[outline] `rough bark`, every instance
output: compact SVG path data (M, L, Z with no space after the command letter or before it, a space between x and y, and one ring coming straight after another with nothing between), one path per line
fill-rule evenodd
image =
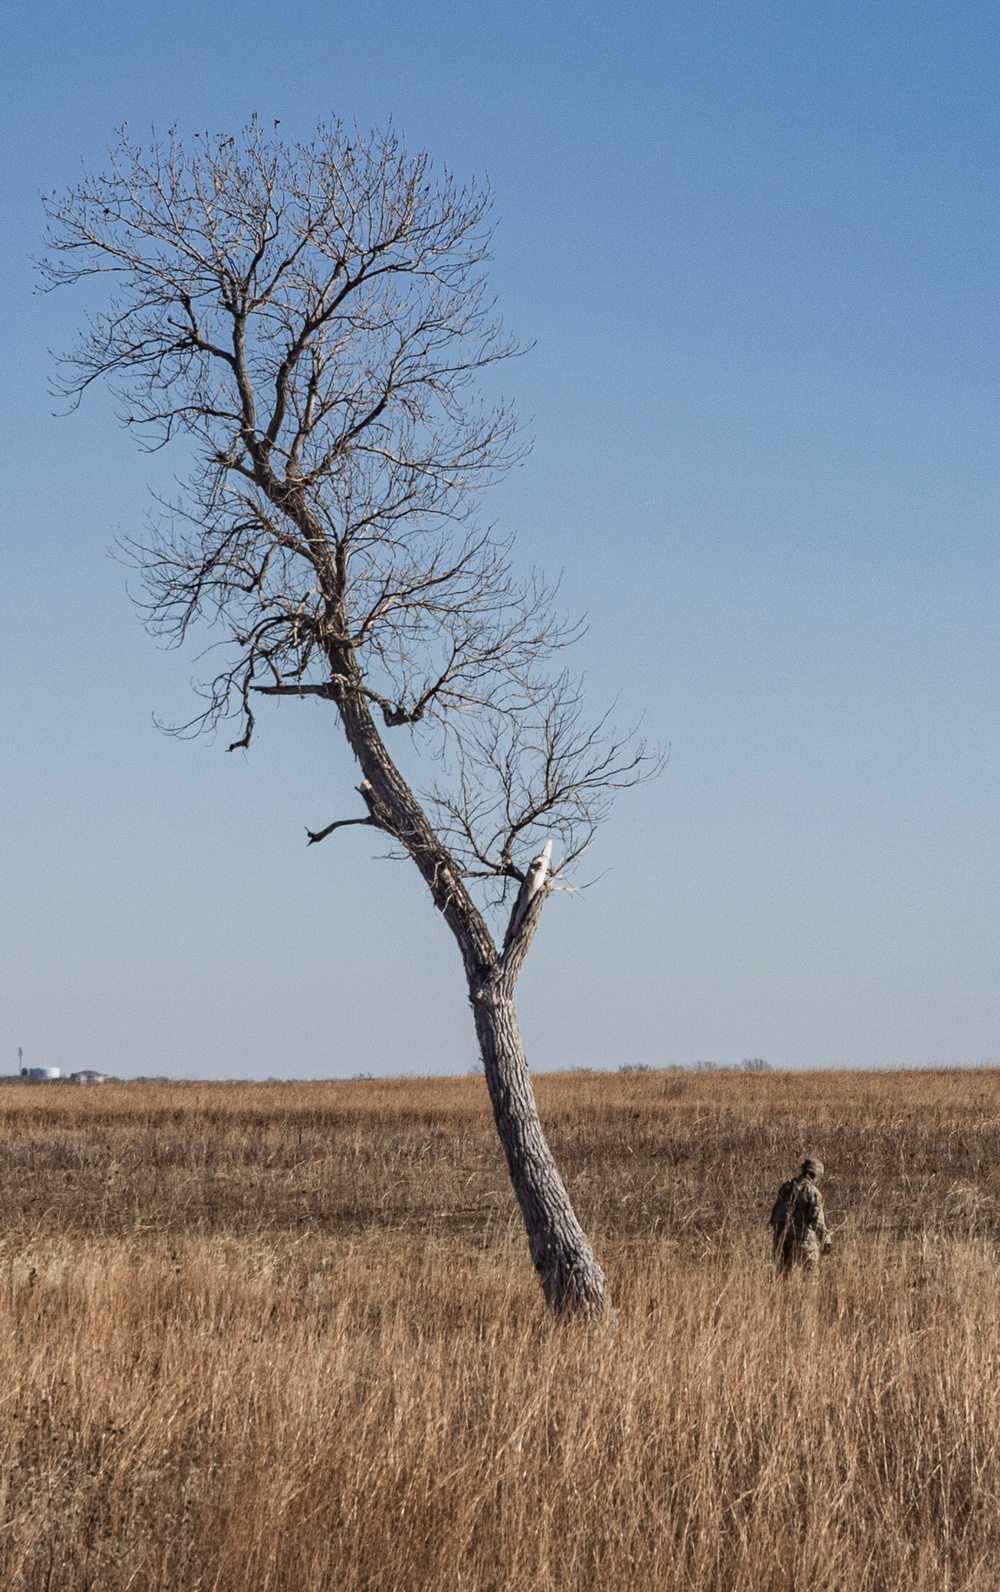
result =
M360 690L343 685L336 696L347 736L366 778L361 790L373 822L401 843L416 862L461 949L489 1095L511 1182L525 1224L531 1257L542 1284L546 1300L557 1315L602 1316L607 1306L606 1279L574 1210L544 1134L521 1043L514 1000L514 985L532 940L549 890L550 842L530 865L511 912L502 950L498 952L488 928L469 895L454 862L388 754Z
M532 1259L548 1302L557 1315L581 1314L594 1319L603 1314L607 1301L606 1280L591 1246L577 1218L543 1132L520 1039L512 991L507 988L503 972L498 970L472 991L472 1006L496 1127L505 1154L510 1178L525 1224Z

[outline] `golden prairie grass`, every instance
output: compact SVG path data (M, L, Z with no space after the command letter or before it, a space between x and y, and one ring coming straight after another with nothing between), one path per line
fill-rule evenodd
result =
M711 1592L992 1592L1000 1580L1000 1075L984 1072L867 1075L583 1074L539 1078L537 1093L555 1151L610 1277L619 1315L614 1331L549 1321L529 1265L479 1079L256 1086L11 1087L0 1092L0 1167L6 1216L0 1252L0 1586L57 1592L308 1592L450 1588L502 1592L621 1587ZM823 1155L835 1249L818 1284L772 1276L764 1223L775 1186L809 1149Z

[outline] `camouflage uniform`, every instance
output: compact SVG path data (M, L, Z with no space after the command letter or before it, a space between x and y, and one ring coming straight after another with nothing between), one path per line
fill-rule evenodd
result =
M813 1275L818 1274L820 1256L832 1247L832 1239L826 1224L822 1196L815 1180L823 1174L823 1163L808 1157L803 1163L799 1175L781 1185L770 1217L775 1261L780 1271L787 1272L797 1265Z

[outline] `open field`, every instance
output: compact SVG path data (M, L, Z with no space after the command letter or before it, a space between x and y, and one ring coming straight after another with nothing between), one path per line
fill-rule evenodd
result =
M0 1092L3 1231L0 1247L0 1586L37 1592L299 1592L422 1589L516 1592L625 1588L697 1592L996 1592L1000 1570L1000 1072L888 1074L576 1074L537 1079L541 1111L575 1201L608 1273L620 1315L616 1331L550 1323L532 1274L479 1079L244 1086L11 1087ZM766 1215L775 1186L809 1149L822 1155L836 1248L818 1285L776 1282L767 1263Z

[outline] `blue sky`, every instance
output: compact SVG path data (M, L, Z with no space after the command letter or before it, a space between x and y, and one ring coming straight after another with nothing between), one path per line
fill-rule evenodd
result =
M507 324L534 349L504 379L536 441L530 458L493 496L492 515L590 623L578 655L596 708L613 698L672 753L659 783L622 800L593 852L594 888L551 901L521 984L525 1044L534 1067L764 1058L777 1065L890 1065L1000 1060L997 990L998 538L998 13L986 4L556 5L257 3L68 6L11 8L2 106L3 510L0 1070L31 1063L218 1077L465 1070L475 1055L457 956L412 870L375 860L362 830L306 850L303 834L346 809L354 773L323 713L294 702L275 707L249 757L161 737L152 719L184 717L195 657L160 651L139 627L108 545L143 518L148 486L170 481L170 460L139 455L99 393L68 419L53 416L48 349L67 345L84 307L72 294L33 296L30 257L42 245L38 192L72 182L82 157L97 166L115 125L229 129L256 112L296 138L329 113L397 128L460 175L490 176L499 222L492 278Z

